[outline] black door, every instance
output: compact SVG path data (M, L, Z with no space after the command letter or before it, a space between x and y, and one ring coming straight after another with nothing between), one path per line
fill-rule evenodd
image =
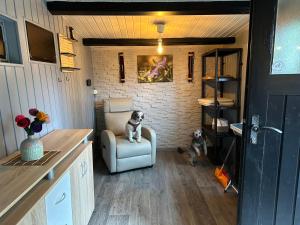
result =
M300 0L253 0L252 5L249 48L246 109L245 116L246 120L244 140L244 147L239 210L239 225L300 225L300 187L299 182L300 138Z

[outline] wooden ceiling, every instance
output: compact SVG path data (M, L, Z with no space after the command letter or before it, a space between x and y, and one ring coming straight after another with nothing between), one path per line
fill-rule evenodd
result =
M135 38L139 39L148 38L157 38L158 34L156 30L155 21L166 21L165 30L162 37L167 38L201 37L229 37L234 36L249 23L249 15L243 14L245 15L198 15L196 16L192 15L152 16L64 16L68 23L76 28L75 34L79 37L84 38L105 38L109 39L126 38Z

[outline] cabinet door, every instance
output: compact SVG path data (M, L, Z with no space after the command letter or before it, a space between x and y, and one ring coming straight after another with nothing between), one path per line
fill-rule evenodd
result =
M72 196L73 218L74 225L87 225L94 209L94 191L93 168L92 146L90 143L85 150L78 158L73 165L71 169L71 176Z
M46 195L45 200L46 205L47 221L47 225L73 225L72 216L72 210L71 193L70 178L70 174L68 171L59 181L51 191Z
M42 199L35 204L35 205L24 217L17 225L47 225L46 216L45 202L44 199Z

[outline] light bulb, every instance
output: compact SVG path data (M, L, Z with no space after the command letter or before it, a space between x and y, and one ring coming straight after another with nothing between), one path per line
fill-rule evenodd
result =
M160 55L161 53L162 55L163 51L162 39L158 39L158 44L157 51Z

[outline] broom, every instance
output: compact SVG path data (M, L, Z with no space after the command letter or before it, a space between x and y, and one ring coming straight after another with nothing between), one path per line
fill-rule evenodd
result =
M222 165L221 168L216 167L215 172L215 176L221 185L225 188L228 186L229 180L229 176L224 169L225 165L225 164L227 161L234 146L235 142L235 139L234 142L233 140L229 149Z

